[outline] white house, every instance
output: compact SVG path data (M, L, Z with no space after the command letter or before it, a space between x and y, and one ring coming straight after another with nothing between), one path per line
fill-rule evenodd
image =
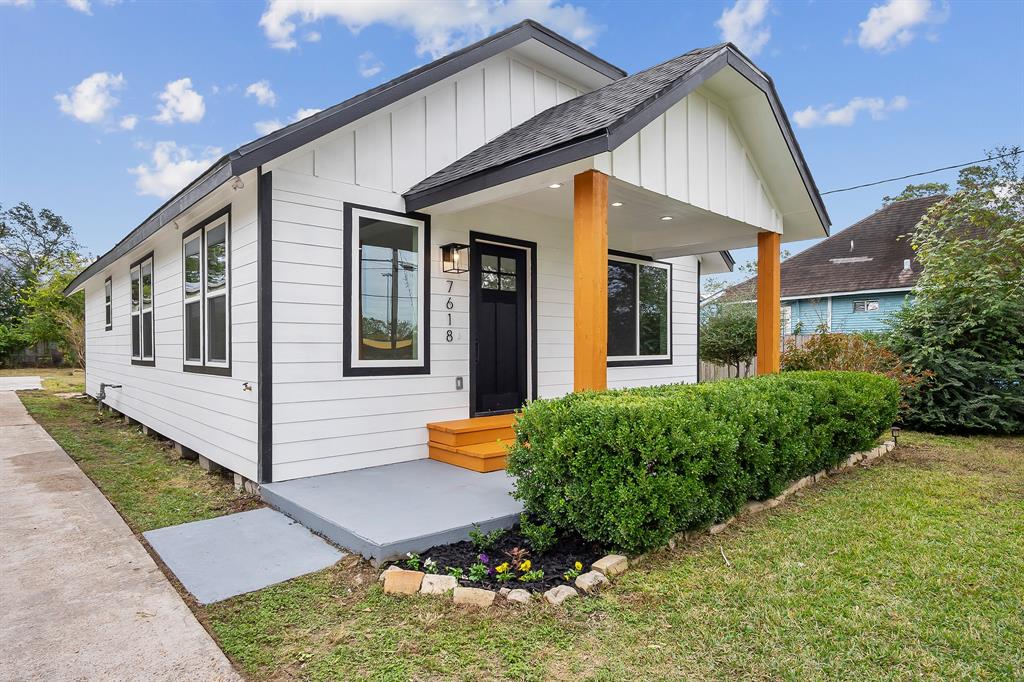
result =
M79 274L66 291L86 291L87 392L122 413L245 478L267 483L431 457L480 471L501 468L504 454L495 439L510 437L508 414L530 399L559 396L575 390L696 381L698 275L730 267L725 250L759 244L768 269L763 286L778 286L778 243L827 235L829 219L770 79L729 43L698 49L632 76L538 24L529 20L230 152ZM778 331L777 294L763 312Z

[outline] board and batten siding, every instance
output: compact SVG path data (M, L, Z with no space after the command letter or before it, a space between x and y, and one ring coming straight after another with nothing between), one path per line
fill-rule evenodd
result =
M627 182L690 204L699 208L768 230L782 232L781 216L754 161L726 106L699 89L678 102L609 154L599 155L596 166L599 170Z
M425 178L541 111L586 92L580 85L514 54L502 53L319 139L269 164L267 168L284 167L300 173L400 194Z
M192 225L227 205L227 200L202 213L178 230L169 225L85 284L86 370L86 393L96 397L101 383L120 384L122 388L107 388L105 404L227 468L255 481L257 428L256 241L255 182L233 194L230 251L231 362L232 377L183 372L182 233ZM131 364L130 264L152 251L154 259L154 367L138 366ZM105 330L104 281L109 275L112 279L113 326L110 331ZM251 391L242 390L244 382L250 383Z
M347 202L401 211L402 198L392 193L280 170L273 175L273 234L274 480L283 480L427 457L427 422L469 417L469 274L450 275L440 272L440 245L449 242L469 243L470 231L537 242L537 392L540 397L558 397L573 390L573 314L572 227L568 222L499 204L433 217L429 250L431 281L430 373L426 375L360 377L343 377L344 268L343 205ZM696 380L696 257L680 257L673 259L672 365L609 368L609 386L622 387ZM456 376L464 378L464 389L456 389ZM446 340L448 329L454 331L451 343Z

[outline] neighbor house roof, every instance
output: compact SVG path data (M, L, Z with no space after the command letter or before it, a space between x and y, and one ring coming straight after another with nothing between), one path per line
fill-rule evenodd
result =
M579 62L610 79L622 78L626 72L532 20L526 20L322 111L244 145L220 158L208 169L161 206L110 250L91 264L66 287L65 293L71 293L92 276L134 248L176 217L227 181L380 109L486 59L532 39L537 41Z
M730 42L694 50L545 110L450 164L414 186L404 194L408 210L416 210L564 164L615 149L676 103L726 66L731 66L765 94L825 234L830 223L827 212L770 78L758 69Z
M916 283L922 268L916 260L908 237L929 208L945 197L938 195L890 203L856 223L783 262L780 269L782 298L809 298L838 293L910 288ZM746 300L756 298L757 276L724 290L721 299ZM911 270L904 270L904 261L909 259Z

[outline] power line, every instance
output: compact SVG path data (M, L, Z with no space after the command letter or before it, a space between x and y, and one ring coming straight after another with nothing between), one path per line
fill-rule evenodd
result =
M1022 150L1018 147L1011 151L1003 154L978 160L944 167L931 170L877 181L839 189L822 192L821 195L825 195L853 190L920 176L958 168L975 164L982 163L1020 154Z

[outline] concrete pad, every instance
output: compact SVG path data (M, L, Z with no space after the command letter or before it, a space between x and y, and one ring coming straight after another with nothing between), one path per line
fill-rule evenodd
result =
M428 459L261 485L261 496L268 503L339 545L374 560L383 561L402 557L408 552L421 552L434 546L468 539L474 522L486 531L514 526L524 508L511 495L514 479L504 471L480 473Z
M38 390L41 390L41 380L40 376L0 376L0 391Z
M0 393L0 499L4 499L0 522L0 668L0 680L239 680L239 676L120 516L87 477L42 428L31 422L14 392Z
M265 508L149 531L143 535L183 585L200 603L207 604L255 590L331 566L345 555L282 513Z

